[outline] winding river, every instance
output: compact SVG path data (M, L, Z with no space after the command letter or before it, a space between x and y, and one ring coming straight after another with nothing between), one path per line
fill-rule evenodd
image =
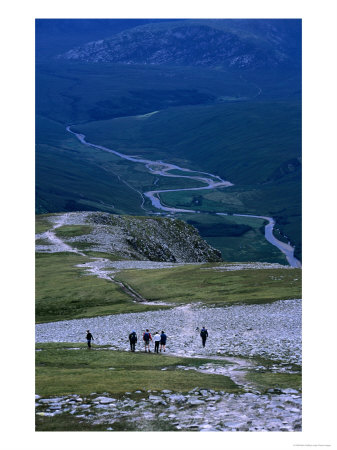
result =
M143 199L142 206L143 210L144 196L150 200L152 205L156 208L169 213L201 213L201 211L175 208L166 206L161 203L160 194L166 192L196 191L226 187L234 185L230 182L222 179L218 176L205 172L194 171L189 169L183 168L176 165L159 161L154 161L135 156L127 155L100 145L93 144L85 140L85 135L72 131L71 126L67 126L66 130L77 137L80 142L85 145L91 147L107 152L111 153L119 157L135 163L139 163L144 164L149 171L153 174L167 177L186 178L205 183L205 186L192 188L177 189L155 190L142 193L139 192ZM276 247L285 255L288 262L291 267L301 267L301 262L294 257L294 247L275 238L273 231L275 225L275 221L272 217L244 214L233 214L233 216L261 219L269 222L265 227L265 236L266 240ZM168 173L173 170L185 173L198 174L196 175L180 175ZM229 215L226 213L215 213L221 216Z

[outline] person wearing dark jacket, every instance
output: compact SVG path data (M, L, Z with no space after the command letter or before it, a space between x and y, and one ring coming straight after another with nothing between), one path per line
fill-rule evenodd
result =
M149 352L150 352L150 339L152 342L152 337L150 331L149 333L149 329L146 329L146 331L143 335L143 339L145 346L145 352L147 351L147 347Z
M131 351L135 351L135 345L137 342L137 336L135 331L134 330L129 334L129 338Z
M86 334L87 343L89 350L91 347L91 340L95 340L94 339L92 335L88 329L87 332L87 336Z
M164 350L163 351L165 352L165 349L167 337L165 333L163 332L165 331L162 331L160 337L160 351Z
M204 348L205 346L206 340L208 336L208 332L206 328L204 327L202 327L200 334L200 335L202 339L202 344Z

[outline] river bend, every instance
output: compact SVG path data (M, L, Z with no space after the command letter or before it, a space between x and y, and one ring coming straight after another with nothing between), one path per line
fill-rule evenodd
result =
M202 213L202 211L195 210L191 210L169 207L162 204L160 198L160 194L166 192L196 191L228 187L234 185L229 181L223 180L218 176L205 172L194 171L190 169L180 167L174 164L167 163L162 161L154 161L140 157L127 155L109 148L87 142L84 134L77 133L71 130L71 126L67 126L66 130L77 137L80 142L85 145L91 147L107 152L111 153L119 157L135 163L139 163L144 164L149 171L153 174L167 177L186 178L205 183L203 187L159 190L148 191L143 193L139 192L143 199L144 204L144 199L143 195L150 200L153 207L169 213ZM286 243L279 240L274 236L273 231L275 224L275 220L271 217L246 214L233 214L233 216L261 219L269 222L265 227L265 236L266 240L279 249L285 255L288 262L291 267L301 267L301 263L298 259L294 257L294 247ZM198 174L196 175L181 175L168 173L173 170L185 173ZM229 215L225 213L217 213L217 215L224 216Z

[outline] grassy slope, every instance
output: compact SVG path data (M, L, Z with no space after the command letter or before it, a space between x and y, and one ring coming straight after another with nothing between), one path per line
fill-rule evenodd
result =
M125 282L146 298L150 300L165 300L170 302L187 303L195 301L202 301L209 304L224 305L229 303L242 302L253 303L290 298L297 298L301 296L301 271L276 269L270 270L251 270L235 272L220 272L213 270L203 270L219 264L205 264L201 266L193 266L189 265L173 269L151 270L133 270L120 272L115 278ZM88 262L88 258L71 253L42 254L37 253L36 258L36 322L44 322L89 317L112 314L153 310L159 307L134 302L115 284L106 280L84 274L84 270L75 265ZM76 234L78 229L66 229L67 233ZM110 255L94 253L90 256L106 257Z
M207 361L200 359L182 358L152 354L121 352L101 349L100 351L95 351L96 345L90 352L81 344L68 345L77 347L81 346L83 350L66 350L66 345L49 343L36 346L45 350L36 353L36 393L43 396L74 394L88 395L94 392L99 393L107 392L116 396L123 395L126 391L145 390L156 390L169 389L173 391L186 392L196 387L223 390L230 392L236 392L240 390L228 377L198 373L176 369L176 365L189 365L195 367ZM165 371L160 370L165 367L169 369ZM111 366L115 370L110 370Z
M267 373L250 373L246 375L247 380L255 384L257 388L262 390L273 389L283 389L290 388L300 390L302 389L302 374L300 373L293 374L283 373L273 373L269 372Z
M36 234L44 233L50 229L52 225L50 221L48 220L48 216L36 215L35 218L35 230Z
M128 295L123 292L117 284L92 276L83 275L83 269L74 266L88 261L88 258L70 253L42 254L36 254L36 322L44 322L89 317L111 314L152 310L159 308L154 306L135 304Z
M206 264L201 266L187 266L171 269L133 271L135 270L124 271L118 274L116 278L128 284L150 301L165 301L181 303L202 302L207 305L223 306L235 303L257 303L268 302L282 299L301 298L301 269L268 269L233 271L217 271L210 268L214 265Z
M142 120L134 118L126 118L82 124L78 127L87 136L89 141L112 145L132 152L136 149L156 153L165 152L171 158L186 158L196 164L198 169L205 169L230 179L235 183L246 184L265 182L278 166L288 159L300 156L301 150L300 115L300 103L296 100L280 101L258 99L245 102L220 103L209 105L184 106L167 109Z
M131 352L112 351L104 346L93 345L91 352L86 348L86 344L70 343L38 343L35 348L43 350L36 352L36 393L44 397L75 394L82 395L89 395L94 392L98 394L108 393L117 397L122 396L125 392L168 389L172 391L185 393L196 387L201 388L220 390L228 392L240 392L239 388L226 376L188 371L178 369L177 366L184 366L197 367L210 362L219 365L229 364L224 360L218 360L186 358L159 354L129 353ZM261 373L248 373L247 378L262 390L266 390L270 388L285 388L289 387L301 389L301 373L287 374L267 372ZM79 350L67 350L74 347ZM168 370L162 371L163 367Z
M121 159L100 151L95 151L79 143L76 138L66 132L65 127L53 121L37 116L36 188L37 197L36 208L38 213L80 210L103 210L114 213L119 213L127 211L140 214L144 212L140 207L142 200L140 195L125 184L118 177L124 179L129 167ZM150 185L154 177L149 176L148 180ZM140 177L147 178L142 171Z
M155 66L144 65L90 64L59 61L56 63L38 64L36 72L37 78L37 110L39 114L65 124L107 119L117 117L148 113L156 110L178 105L205 103L218 96L254 96L258 90L255 86L239 78L236 74L219 70L210 70L206 68Z

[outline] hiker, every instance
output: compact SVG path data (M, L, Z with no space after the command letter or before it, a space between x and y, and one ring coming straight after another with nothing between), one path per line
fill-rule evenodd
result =
M154 351L157 353L159 352L159 346L161 339L161 335L160 337L158 330L153 337L153 338L155 345Z
M129 335L130 347L131 351L135 352L135 345L137 342L137 336L135 330L133 330Z
M208 332L206 328L203 326L201 330L200 335L202 339L202 344L204 348L205 346L206 340L208 336Z
M145 353L147 350L147 346L148 348L149 353L150 351L150 346L149 344L151 339L152 342L152 337L149 331L149 329L146 329L146 333L145 331L143 335L143 340L145 344Z
M89 350L91 347L91 340L94 340L93 335L89 332L91 331L87 330L87 336L86 334L87 343Z
M165 352L166 341L167 337L164 331L162 331L160 337L160 351L164 350L163 351Z

